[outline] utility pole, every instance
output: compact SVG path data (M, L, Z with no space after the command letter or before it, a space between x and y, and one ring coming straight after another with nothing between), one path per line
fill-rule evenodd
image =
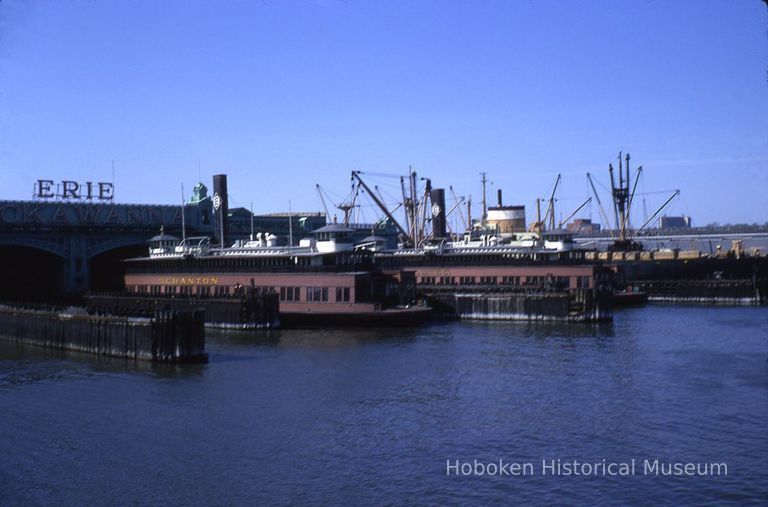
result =
M254 223L253 208L253 204L251 200L250 205L250 240L253 241L254 237Z
M413 171L411 166L409 166L410 186L411 217L412 223L410 228L411 232L411 240L414 246L416 246L418 242L418 220L416 195L417 181L416 182L417 175L415 171Z
M185 217L185 211L184 188L183 181L181 184L181 202L182 200L181 208L182 230L182 243L185 243L186 236Z
M289 211L288 215L289 223L289 246L293 246L293 241L292 220L291 201L289 198Z
M483 229L486 227L487 215L486 186L487 180L486 175L487 177L487 172L481 172L480 174L482 177L482 207L481 226Z

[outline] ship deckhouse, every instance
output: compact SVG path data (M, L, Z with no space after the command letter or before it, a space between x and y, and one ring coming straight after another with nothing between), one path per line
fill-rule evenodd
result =
M319 253L329 253L347 251L352 250L354 245L352 235L356 230L342 224L330 224L313 231L316 241L315 247Z

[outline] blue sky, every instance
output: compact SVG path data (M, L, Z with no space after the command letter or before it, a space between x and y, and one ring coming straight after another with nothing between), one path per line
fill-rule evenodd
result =
M607 166L622 148L646 171L642 186L650 212L667 197L661 191L680 188L683 194L668 211L692 215L695 222L768 222L768 7L760 0L676 1L319 1L38 1L2 0L0 14L0 199L28 199L36 178L109 181L114 158L116 199L121 202L176 203L182 181L188 190L200 178L210 186L211 174L228 173L232 203L268 212L296 209L321 209L314 185L318 183L339 195L347 194L350 170L404 174L409 164L437 186L450 186L480 202L479 171L487 171L494 190L503 187L506 202L526 204L531 219L535 198L547 194L558 172L564 175L558 206L565 211L588 197L585 173L589 170L607 185ZM599 220L596 205L581 214ZM371 177L371 181L392 184L396 181Z

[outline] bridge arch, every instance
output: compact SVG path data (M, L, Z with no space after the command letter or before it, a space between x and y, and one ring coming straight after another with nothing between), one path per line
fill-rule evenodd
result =
M69 254L69 250L66 242L60 242L53 238L30 237L25 235L9 236L0 234L0 247L23 247L40 250L59 257L63 259L67 258Z
M125 259L144 256L148 255L146 241L136 242L123 241L125 242L112 242L111 248L97 248L96 253L91 255L89 259L89 288L94 291L118 291L124 289Z
M49 248L42 248L21 242L1 242L0 247L0 300L11 301L50 301L61 295L66 283L66 276L67 260L62 256L55 253Z
M87 257L93 258L117 249L143 250L136 255L146 255L148 251L148 241L151 236L139 235L134 236L121 236L105 239L100 239L88 248Z

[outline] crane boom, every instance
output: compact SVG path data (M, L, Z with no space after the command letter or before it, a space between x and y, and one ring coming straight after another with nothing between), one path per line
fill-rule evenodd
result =
M452 186L449 186L449 189L454 200L454 202L460 203L464 201L465 198L462 196L459 200ZM461 218L462 221L465 227L465 231L469 229L469 226L466 219L463 214L460 214Z
M352 175L353 179L357 179L359 184L368 194L377 206L384 212L387 217L397 228L404 235L408 236L408 234L405 230L394 217L390 211L386 207L371 190L359 175L359 171L352 171Z
M656 212L637 230L635 236L650 223L651 223L656 216L678 195L680 194L680 190L678 188L665 202L662 206L658 208Z
M322 204L326 214L326 220L330 222L330 214L325 200L320 186L319 184L316 184L316 189L320 198Z
M549 204L548 209L545 215L544 221L549 220L550 225L550 229L555 229L555 216L554 199L557 188L561 180L561 174L558 174L551 194L549 200Z
M590 197L585 201L574 211L565 219L561 221L558 225L558 230L564 224L566 223L574 216L585 206L589 203L591 202L592 198Z
M597 202L600 211L601 217L607 227L609 224L609 220L605 211L602 204L591 177L590 173L587 173L587 177ZM613 232L611 232L612 237L613 239Z
M630 195L628 205L628 215L633 202L634 197L637 187L643 168L644 167L640 166L637 169L636 177L631 194Z

